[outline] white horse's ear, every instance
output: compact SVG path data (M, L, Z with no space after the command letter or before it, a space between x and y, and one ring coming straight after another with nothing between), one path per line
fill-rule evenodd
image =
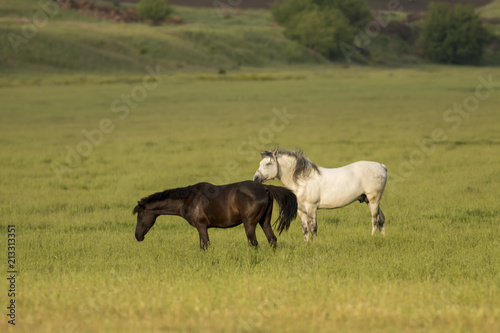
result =
M266 152L262 151L261 151L260 155L261 153L261 158L267 157L266 156Z
M278 154L278 150L275 150L273 153L273 158L276 159Z

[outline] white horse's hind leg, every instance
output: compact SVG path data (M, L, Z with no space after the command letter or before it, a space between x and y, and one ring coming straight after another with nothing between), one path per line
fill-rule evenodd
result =
M379 225L380 216L379 213L380 211L379 204L378 200L370 200L369 198L369 202L368 205L372 216L371 220L372 224L372 235L374 235L374 234L377 229Z
M380 208L379 206L379 218L378 227L381 234L385 236L385 217Z

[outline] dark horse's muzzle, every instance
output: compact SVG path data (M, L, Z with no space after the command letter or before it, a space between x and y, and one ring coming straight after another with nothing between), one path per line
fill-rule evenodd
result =
M143 235L139 235L137 232L135 235L136 240L138 241L142 241L144 240L144 236Z

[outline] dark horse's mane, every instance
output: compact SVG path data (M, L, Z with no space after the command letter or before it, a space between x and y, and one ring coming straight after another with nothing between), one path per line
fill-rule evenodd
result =
M293 179L296 183L299 179L307 177L311 174L312 171L316 171L319 175L321 172L316 164L310 161L304 154L302 150L293 151L285 150L269 150L262 153L262 157L268 156L269 157L273 157L274 152L277 151L278 155L280 154L288 156L293 158L296 160L296 164L295 169L293 175Z
M194 184L193 186L171 189L160 192L155 193L138 201L138 205L133 209L133 214L139 213L140 211L144 210L146 205L152 203L168 199L177 200L182 199L186 199L195 189Z

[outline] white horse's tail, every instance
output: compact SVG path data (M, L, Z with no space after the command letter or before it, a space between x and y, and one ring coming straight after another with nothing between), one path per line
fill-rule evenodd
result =
M381 197L384 193L386 194L385 197L388 197L388 192L386 188L387 178L387 170L388 172L386 165L381 163L381 166L385 169L386 173L386 177L384 185L381 192Z

